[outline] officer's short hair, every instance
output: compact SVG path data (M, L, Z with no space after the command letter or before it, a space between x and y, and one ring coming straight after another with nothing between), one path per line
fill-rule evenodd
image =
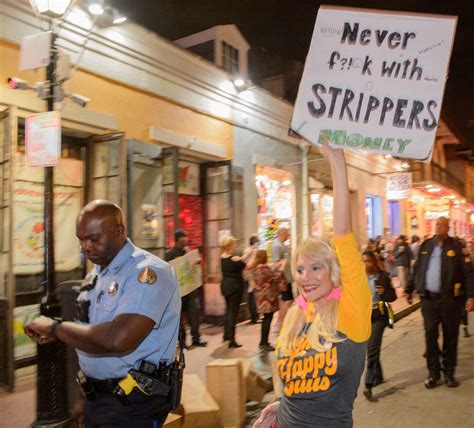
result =
M175 230L174 237L176 243L180 238L189 236L188 235L188 234L185 230L181 229Z

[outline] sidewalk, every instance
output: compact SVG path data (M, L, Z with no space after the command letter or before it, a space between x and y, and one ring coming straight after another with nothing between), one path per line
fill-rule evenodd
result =
M196 348L186 352L186 374L197 374L205 383L206 375L206 364L216 359L241 358L251 359L253 369L267 379L271 379L271 361L274 355L259 351L258 344L259 344L261 324L252 325L248 321L237 325L236 339L243 347L236 349L228 349L228 342L222 343L222 327L206 324L201 326L202 340L208 341L208 346L204 348ZM0 389L0 427L17 428L28 428L35 419L36 395L36 366L21 369L16 371L16 391L8 394L5 390ZM396 318L402 317L416 309L417 303L411 306L407 304L406 298L400 296L392 305ZM251 421L260 411L262 404L247 407L247 421ZM265 398L265 402L271 401L274 393L268 393ZM273 343L277 340L272 331L270 339ZM401 290L397 288L397 296L402 294Z

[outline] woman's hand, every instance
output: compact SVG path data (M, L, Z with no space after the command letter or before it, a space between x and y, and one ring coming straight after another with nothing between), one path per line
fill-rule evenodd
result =
M259 418L254 424L252 428L272 428L276 421L276 417L280 403L279 401L275 401L267 406L263 409Z
M322 146L320 146L320 150L324 157L330 161L331 162L344 161L344 154L342 149L336 149L330 146L328 137L324 137Z

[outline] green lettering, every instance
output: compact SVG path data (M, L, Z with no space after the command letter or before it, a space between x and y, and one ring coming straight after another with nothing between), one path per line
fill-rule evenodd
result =
M403 153L406 147L411 141L412 140L406 140L398 139L397 142L399 146L398 153Z
M342 130L336 130L338 131L334 131L332 135L332 142L333 142L338 145L343 145L345 144L346 136L346 131Z
M380 148L382 144L382 138L376 138L372 139L371 137L366 137L364 140L364 142L363 147L367 147L373 149L380 149Z
M350 147L357 147L363 144L363 136L359 134L352 134L348 136L346 140L346 145Z
M325 138L326 138L329 140L331 140L332 136L332 131L329 129L324 129L320 131L318 140L318 144L322 145Z
M391 142L392 144L395 140L392 138L386 138L383 146L383 150L385 150L392 151L392 147Z

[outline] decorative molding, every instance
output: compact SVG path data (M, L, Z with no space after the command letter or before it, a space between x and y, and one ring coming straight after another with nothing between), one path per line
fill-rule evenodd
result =
M196 138L195 137L185 136L163 128L152 126L149 130L149 138L151 140L186 149L223 159L227 159L229 155L227 148L221 145L204 141Z

